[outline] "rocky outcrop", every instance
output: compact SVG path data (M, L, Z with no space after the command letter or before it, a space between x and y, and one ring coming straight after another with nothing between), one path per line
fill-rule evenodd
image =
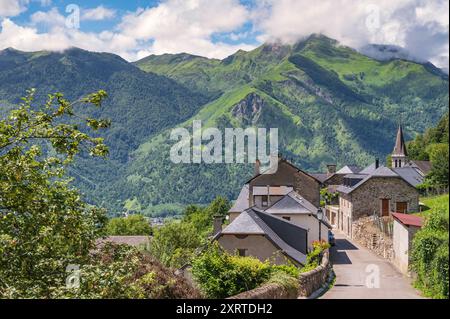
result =
M255 93L251 93L242 100L232 108L232 115L237 118L240 119L243 125L253 125L257 123L260 117L264 107L265 103L261 97Z

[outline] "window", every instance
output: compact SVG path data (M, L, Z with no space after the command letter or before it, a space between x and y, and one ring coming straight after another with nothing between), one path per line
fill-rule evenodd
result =
M238 255L242 257L246 257L247 255L247 249L238 249Z
M408 211L408 203L406 202L397 202L396 205L396 212L401 213L407 213Z
M291 217L283 216L282 218L285 220L290 221L291 221Z
M268 197L269 196L266 195L262 196L262 205L263 207L267 207L268 205Z

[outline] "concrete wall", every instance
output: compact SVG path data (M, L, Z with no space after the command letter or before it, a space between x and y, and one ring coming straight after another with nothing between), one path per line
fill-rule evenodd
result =
M393 261L395 266L403 273L408 276L409 274L410 250L413 237L420 228L411 226L406 226L394 219L393 237L394 259Z
M267 239L264 235L249 235L243 238L238 237L240 236L224 234L218 239L218 241L222 248L228 252L228 253L233 254L239 249L247 249L247 256L251 256L256 258L263 262L269 260L274 264L279 265L286 264L288 259L278 248L273 245L271 241Z

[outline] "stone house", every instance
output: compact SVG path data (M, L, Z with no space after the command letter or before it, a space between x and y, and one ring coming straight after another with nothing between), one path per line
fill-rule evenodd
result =
M300 169L285 159L279 156L277 171L273 174L261 174L259 171L259 163L257 162L255 170L255 176L246 183L252 196L249 196L249 207L259 204L257 196L261 196L261 204L265 204L261 208L266 208L279 199L268 194L264 195L259 195L257 189L272 187L284 187L285 193L281 194L282 192L280 188L278 195L282 196L286 195L289 191L293 190L317 207L320 205L320 193L321 181L310 174Z
M351 174L346 176L344 180L344 184L338 187L338 191L340 195L339 202L339 211L337 223L338 228L349 236L352 236L352 223L362 217L369 216L376 214L380 216L388 216L393 212L398 212L405 213L418 211L419 207L419 193L415 187L391 169L383 166L379 167L377 161L373 171L368 174ZM366 168L366 172L371 171Z
M413 238L417 232L422 227L423 223L423 219L419 216L403 214L399 213L393 213L394 223L393 230L393 234L394 264L400 271L406 275L409 275L410 254L412 243Z

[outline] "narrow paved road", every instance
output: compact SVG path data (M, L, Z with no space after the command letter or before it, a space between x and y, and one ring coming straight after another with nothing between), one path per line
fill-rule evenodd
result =
M335 232L336 246L331 248L331 259L336 276L336 281L334 286L320 298L325 299L413 299L422 298L419 293L411 285L411 280L403 275L398 271L387 261L378 256L371 251L359 245L351 242L345 235Z

